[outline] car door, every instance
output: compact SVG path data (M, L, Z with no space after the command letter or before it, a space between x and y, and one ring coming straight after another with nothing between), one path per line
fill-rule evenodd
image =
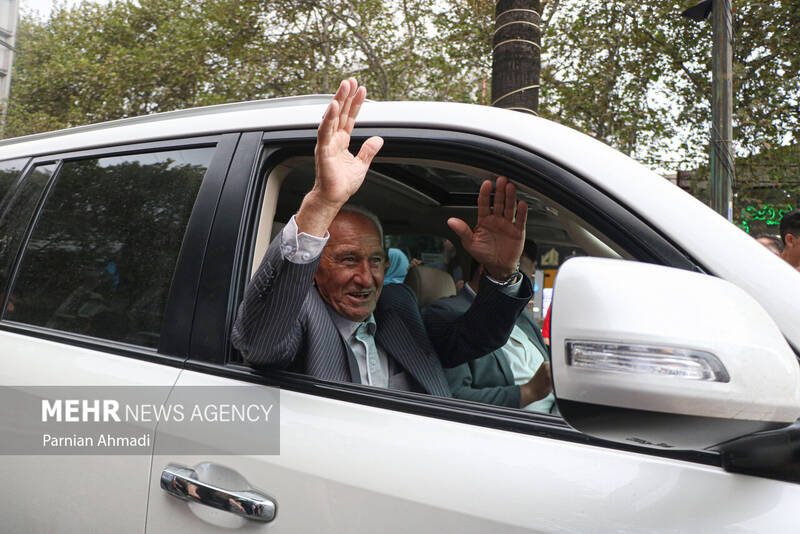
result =
M183 252L184 237L203 234L203 216L192 208L215 203L238 135L131 145L34 157L0 213L0 278L3 312L0 324L0 415L0 471L4 483L0 495L0 532L140 532L144 531L154 423L143 418L124 429L146 437L139 446L123 447L106 439L123 431L113 421L91 425L92 416L72 419L67 402L125 399L147 405L164 403L188 353L176 301L184 290L172 279L180 272L191 287L193 259ZM44 416L45 401L64 410Z
M177 425L159 424L153 458L147 526L148 532L190 531L352 532L789 532L800 489L794 484L724 472L718 452L708 451L666 451L600 441L571 429L560 417L419 394L330 382L286 371L257 371L244 364L230 348L230 331L237 304L252 267L249 258L270 234L259 228L281 210L281 200L261 202L262 198L285 193L270 179L293 180L292 170L304 166L287 158L311 155L315 131L244 136L220 201L198 291L202 298L195 313L191 357L169 400L182 403L182 390L192 388L207 406L224 397L214 392L241 388L242 403L263 401L277 409L280 449L261 454L223 432L202 435L202 444ZM480 136L432 130L366 129L355 132L360 139L378 133L386 139L383 164L399 166L368 177L367 182L386 183L373 197L400 204L398 184L414 162L430 166L431 160L464 165L514 177L520 187L529 185L589 223L630 258L698 271L699 267L630 211L566 170L519 148ZM436 198L436 192L417 182L407 195L422 203ZM449 191L448 202L456 203L464 191ZM253 433L276 431L253 424ZM183 438L183 449L165 446ZM431 183L445 174L429 173Z

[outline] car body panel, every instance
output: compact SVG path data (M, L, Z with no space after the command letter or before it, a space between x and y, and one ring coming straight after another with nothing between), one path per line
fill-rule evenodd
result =
M271 532L421 532L526 532L549 533L586 532L670 532L699 533L791 532L794 511L800 495L800 485L725 473L721 468L453 422L284 390L281 394L281 454L268 456L224 455L158 455L158 435L151 476L148 533L153 534L181 531L204 533L220 532L220 527L200 518L189 506L159 488L160 471L171 462L189 466L210 462L236 471L258 490L276 499L277 517L267 528ZM237 381L184 370L176 387L234 385ZM260 523L240 521L244 531L264 528Z
M797 484L727 473L720 468L591 442L580 443L371 406L368 391L363 402L353 402L286 389L281 394L281 455L160 455L157 436L155 456L0 456L0 473L9 484L0 493L3 514L10 516L0 530L42 532L142 532L144 524L150 533L182 531L219 532L228 527L275 532L498 532L791 532L800 491ZM800 322L796 320L800 291L800 275L726 220L656 174L596 140L548 121L515 112L465 104L366 102L359 119L359 129L391 133L391 128L418 128L471 133L514 144L570 171L630 210L709 272L736 284L758 301L794 348L800 347ZM238 380L180 369L180 362L162 366L157 356L91 340L6 324L0 334L3 357L0 385L203 385L236 384ZM315 129L325 109L327 96L218 106L132 119L0 142L0 159L53 154L222 133ZM224 512L210 514L166 494L159 486L160 473L169 462L192 466L206 462L231 469L278 502L278 516L270 526L240 521L234 525ZM254 142L240 157L248 180L256 177L257 154ZM207 281L220 290L213 305L229 306L226 280ZM256 186L231 193L241 205ZM214 214L203 218L209 229Z
M147 508L147 493L151 458L148 454L128 455L61 455L48 453L33 455L0 454L0 479L4 481L0 493L0 532L63 533L85 534L91 532L139 533L143 531ZM1 387L51 386L70 386L79 390L86 386L163 386L165 394L174 383L180 371L174 367L0 330L0 346L2 350ZM19 421L20 429L3 429L7 432L22 430L27 421ZM147 430L154 431L154 424Z

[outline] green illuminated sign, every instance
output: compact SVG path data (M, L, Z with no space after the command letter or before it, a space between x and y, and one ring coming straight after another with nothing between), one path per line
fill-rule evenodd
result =
M779 209L775 207L766 205L762 205L760 208L755 206L748 206L742 210L742 219L740 226L749 233L750 229L749 223L753 221L759 221L763 222L768 226L778 226L783 216L793 210L791 206Z

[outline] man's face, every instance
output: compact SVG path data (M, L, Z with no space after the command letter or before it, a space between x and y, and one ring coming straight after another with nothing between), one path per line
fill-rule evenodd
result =
M318 290L323 299L340 315L352 321L364 321L374 310L381 292L384 275L388 266L378 231L374 223L362 215L348 212L338 214L328 229L330 237L324 249L315 277Z
M786 233L784 242L785 244L781 257L797 269L800 270L800 235L792 233Z

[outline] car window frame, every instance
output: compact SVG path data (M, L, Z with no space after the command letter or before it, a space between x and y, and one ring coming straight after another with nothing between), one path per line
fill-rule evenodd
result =
M19 174L12 182L4 195L0 195L0 218L2 216L16 194L21 183L31 167L32 158L27 156L20 156L22 157L10 158L0 161L0 163L17 160L25 160L24 164L21 166Z
M8 301L9 290L14 280L14 276L16 272L16 264L19 254L27 243L28 231L31 227L31 223L38 214L45 191L48 189L50 182L59 169L60 163L54 162L38 164L32 163L33 158L27 158L27 161L21 172L7 193L5 201L0 204L0 220L7 216L7 212L18 200L25 181L34 170L49 165L55 165L55 168L40 193L39 198L28 216L28 221L23 231L23 235L18 249L15 253L7 275L0 279L0 320L5 313Z
M288 371L274 370L264 373L243 364L228 362L232 349L230 336L237 309L250 274L248 258L251 254L268 174L279 163L293 156L312 154L317 132L313 129L288 129L244 133L222 193L204 262L201 291L220 291L220 284L227 286L226 297L214 296L215 304L203 298L196 307L190 358L185 363L186 369L236 380L408 413L491 428L638 453L678 459L716 467L721 465L719 453L712 451L676 451L648 449L640 446L614 443L590 437L571 428L560 417L423 394L376 388L359 384L332 382ZM634 213L587 181L528 149L500 140L467 132L438 129L389 127L385 128L356 128L353 133L351 150L373 135L382 135L387 141L381 155L388 156L413 146L415 155L424 158L423 150L438 156L441 149L454 150L463 162L463 151L485 155L483 163L470 158L479 167L488 167L504 173L523 162L545 174L546 188L537 183L534 188L562 203L566 208L574 210L575 206L561 199L574 196L594 209L598 198L602 208L614 211L617 216L610 223L614 225L633 225L643 234L637 235L637 246L660 249L650 260L672 265L677 262L680 268L704 272L704 268ZM613 240L615 232L597 228ZM213 329L212 335L199 335L209 328ZM505 165L494 165L503 160Z
M16 253L7 286L11 289L16 281L24 254L48 196L59 176L63 162L79 160L216 146L215 151L198 190L181 244L166 303L158 346L150 348L12 321L5 319L5 302L1 303L0 329L11 332L119 355L181 367L188 356L192 317L186 317L185 310L194 306L197 295L197 286L208 233L231 160L240 136L239 132L207 136L192 136L81 149L31 156L15 188L22 183L32 169L40 165L55 163L57 167L44 189L25 231L23 239Z

